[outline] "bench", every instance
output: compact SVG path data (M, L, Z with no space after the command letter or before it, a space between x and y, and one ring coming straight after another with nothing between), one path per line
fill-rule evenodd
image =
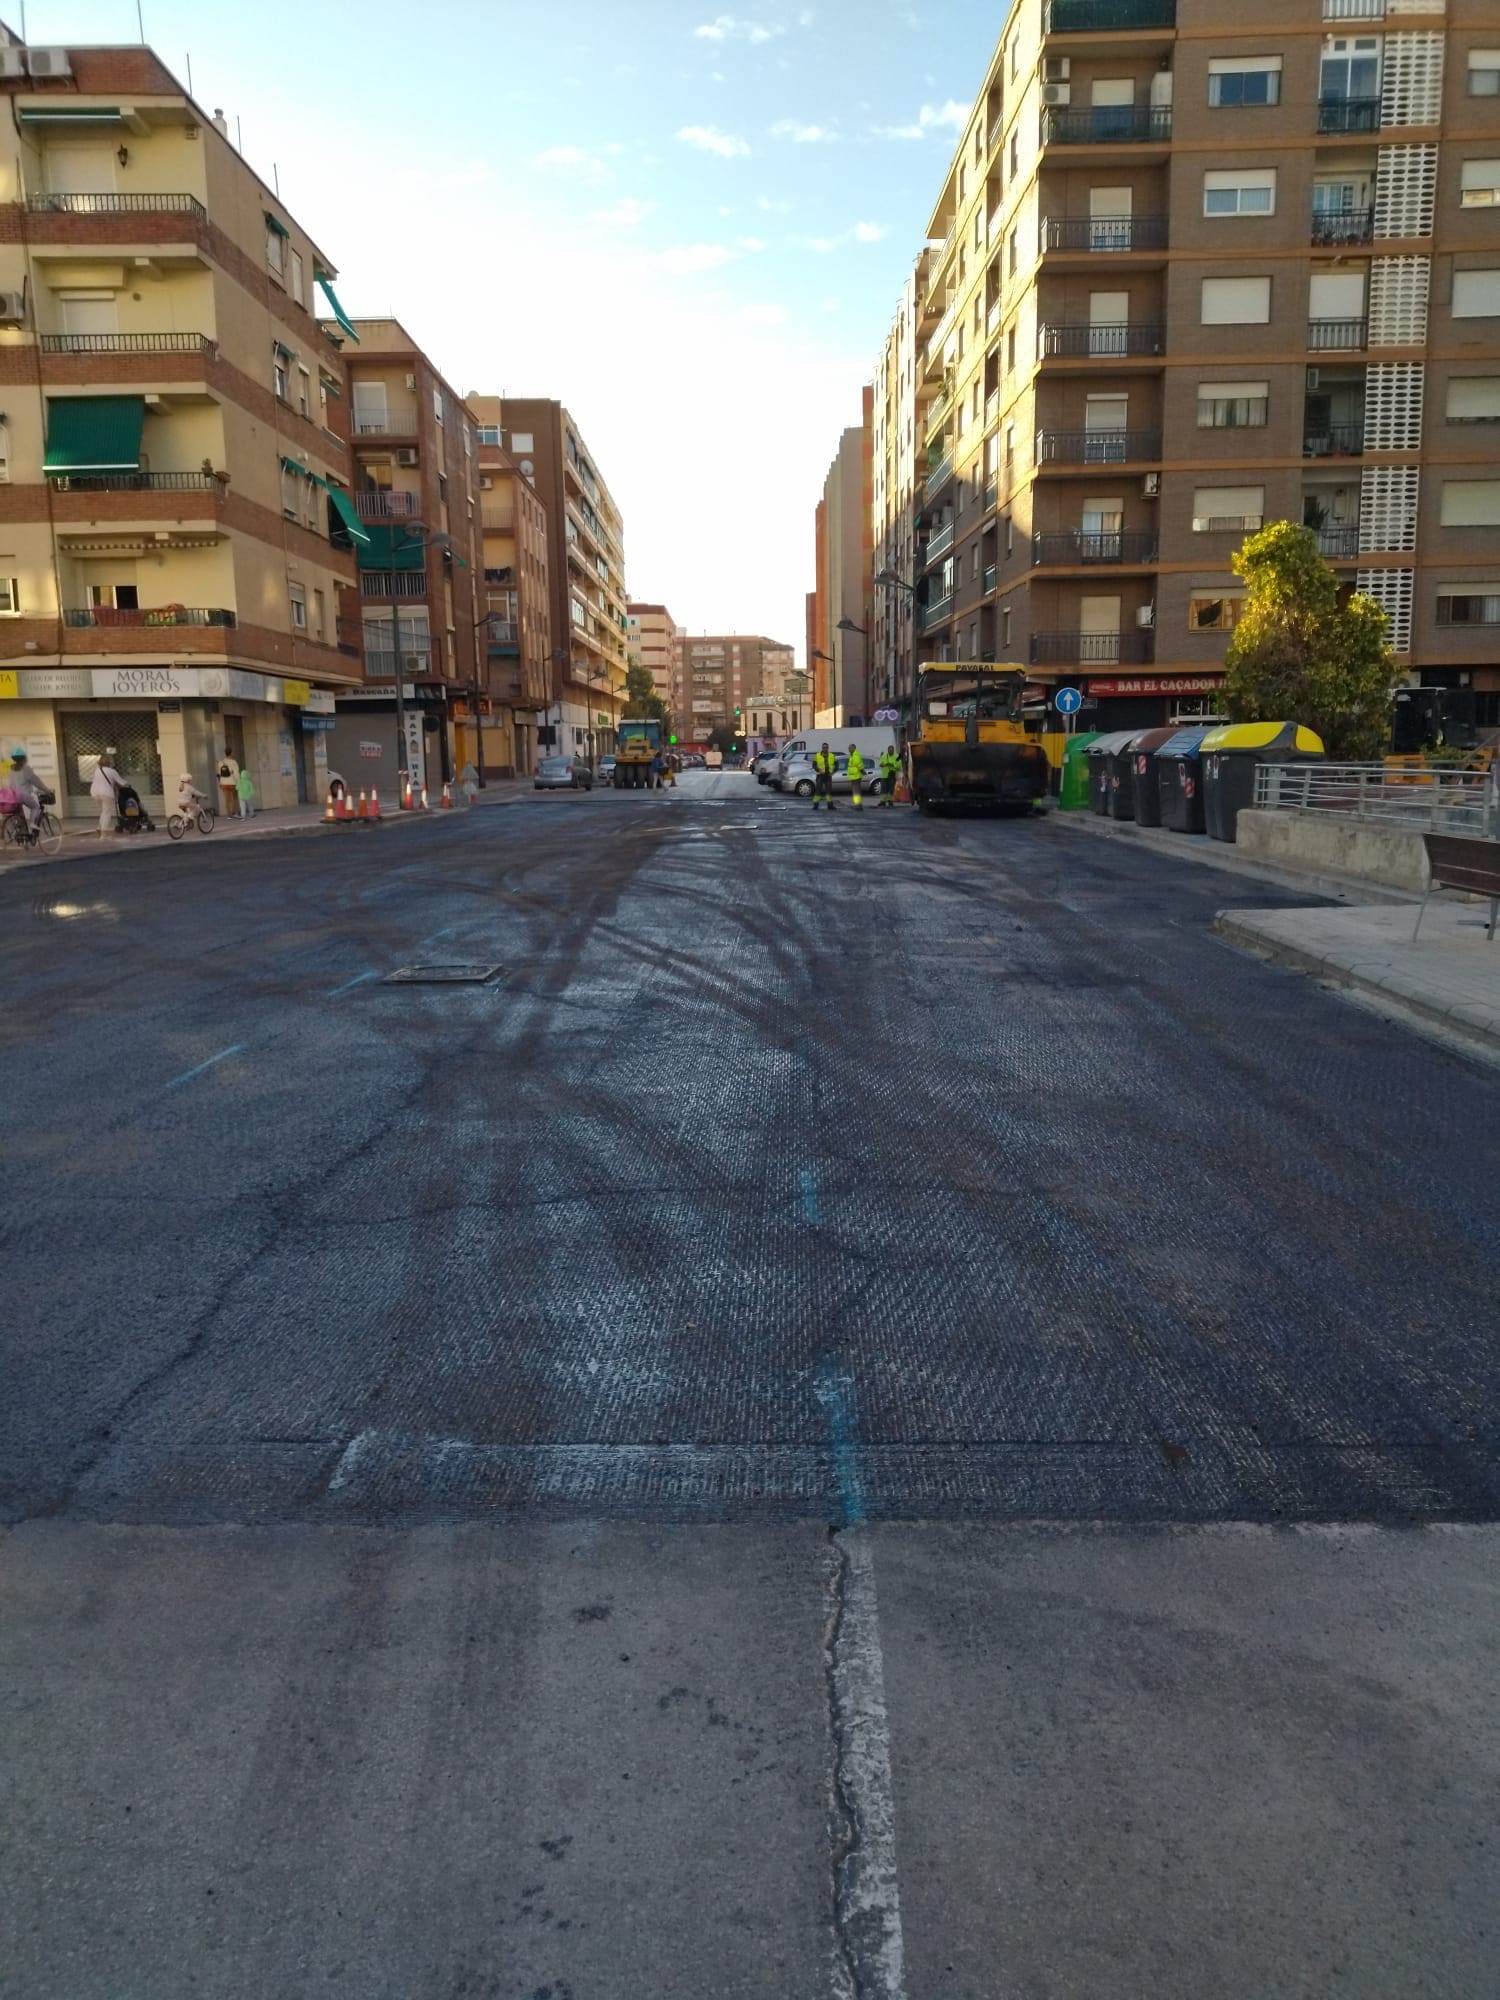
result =
M1500 841L1477 836L1427 833L1423 835L1429 866L1429 883L1414 925L1413 942L1418 937L1428 898L1434 888L1449 888L1488 898L1489 918L1485 934L1492 942L1496 933L1497 910L1500 906Z

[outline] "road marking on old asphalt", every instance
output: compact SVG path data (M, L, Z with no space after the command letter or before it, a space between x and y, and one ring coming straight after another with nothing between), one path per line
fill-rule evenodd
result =
M359 1459L375 1441L378 1434L371 1429L355 1435L344 1449L329 1480L329 1491L338 1490L348 1483L353 1474Z
M247 1045L237 1044L224 1049L194 1067L170 1080L165 1087L171 1089L187 1083L224 1060L238 1053L243 1053Z
M327 990L325 997L335 997L348 991L362 983L375 979L378 975L377 970L371 969L354 976L336 988Z
M799 1178L802 1200L804 1219L811 1226L819 1226L816 1174L811 1168L803 1168L800 1173Z

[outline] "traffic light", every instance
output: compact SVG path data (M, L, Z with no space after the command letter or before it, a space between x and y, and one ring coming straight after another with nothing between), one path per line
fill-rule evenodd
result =
M669 745L675 746L678 742L678 737L673 733L669 738Z

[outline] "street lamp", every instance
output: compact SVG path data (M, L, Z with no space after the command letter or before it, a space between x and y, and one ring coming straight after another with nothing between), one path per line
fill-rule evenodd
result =
M868 630L846 616L838 620L835 628L836 632L857 634L866 640L865 653L866 670L863 679L867 684L868 678L868 647L869 635ZM845 716L849 726L860 726L863 722L863 710L865 705L862 700L859 712L851 717ZM846 691L841 684L841 693Z
M893 589L905 593L914 615L918 593L915 584L900 575L893 567L887 565L875 574L873 580L876 585L889 590ZM888 675L887 695L894 698L896 691L894 665L893 660ZM915 651L915 635L913 635L913 654Z

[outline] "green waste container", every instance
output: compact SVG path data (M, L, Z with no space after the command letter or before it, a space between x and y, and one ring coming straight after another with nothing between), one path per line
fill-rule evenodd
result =
M1069 738L1065 751L1060 783L1059 808L1067 810L1089 810L1090 799L1087 748L1094 740L1098 732L1078 732Z

